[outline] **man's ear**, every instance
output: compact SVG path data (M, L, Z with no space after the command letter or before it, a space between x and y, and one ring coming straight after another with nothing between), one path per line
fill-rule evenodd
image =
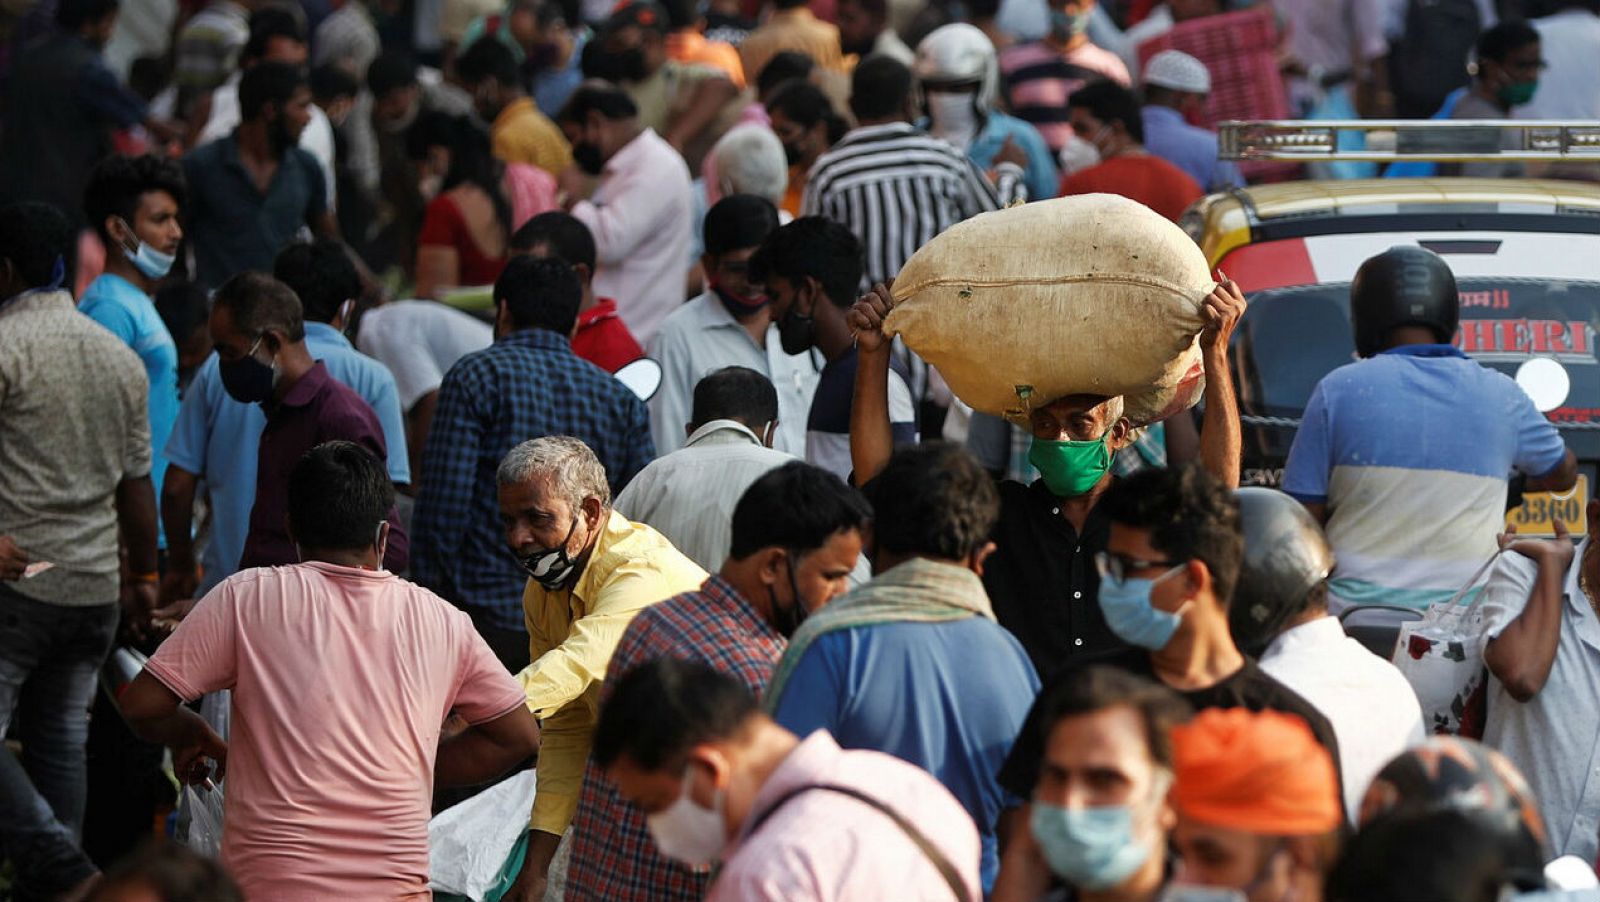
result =
M593 270L588 264L582 263L574 263L572 268L578 277L581 285L587 287L590 283L593 277Z
M968 567L976 574L981 577L983 575L985 562L998 546L992 541L988 541L973 553L968 562Z
M582 507L583 513L590 529L594 530L603 529L605 509L599 498L591 496L584 500Z
M1121 417L1111 426L1111 442L1112 450L1115 451L1127 446L1131 441L1131 437L1135 427L1127 417Z
M1184 577L1188 584L1192 597L1197 597L1212 590L1214 581L1208 565L1197 557L1185 563ZM1225 603L1225 600L1219 599L1219 603Z

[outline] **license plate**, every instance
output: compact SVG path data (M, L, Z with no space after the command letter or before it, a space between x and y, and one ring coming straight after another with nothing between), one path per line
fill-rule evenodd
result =
M1552 537L1555 533L1554 523L1558 518L1571 534L1578 536L1586 530L1585 513L1590 496L1588 476L1580 474L1574 488L1564 493L1541 492L1525 494L1521 505L1507 512L1506 521L1508 526L1515 525L1518 535Z

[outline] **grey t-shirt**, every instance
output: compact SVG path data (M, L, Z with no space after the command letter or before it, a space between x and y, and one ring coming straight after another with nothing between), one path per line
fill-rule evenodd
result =
M51 562L54 568L9 585L20 594L39 601L66 606L90 606L117 602L120 583L115 492L121 480L149 475L152 457L147 405L148 381L141 361L125 343L78 310L66 290L29 292L0 303L0 534L10 535L33 562Z

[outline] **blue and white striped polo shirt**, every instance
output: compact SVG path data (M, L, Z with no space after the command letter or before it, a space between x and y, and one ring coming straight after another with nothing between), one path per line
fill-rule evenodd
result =
M1325 529L1339 561L1330 587L1334 609L1357 603L1385 603L1420 608L1453 595L1496 549L1496 535L1502 531L1508 478L1514 469L1533 476L1546 475L1562 462L1566 448L1560 435L1510 377L1472 361L1452 345L1407 345L1340 368L1323 378L1311 396L1287 462L1283 483L1286 492L1305 502L1326 503L1329 516Z

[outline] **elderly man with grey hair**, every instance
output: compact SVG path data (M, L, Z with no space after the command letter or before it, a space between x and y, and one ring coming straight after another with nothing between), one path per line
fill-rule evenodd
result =
M537 765L539 790L530 817L528 854L519 880L520 898L541 898L551 859L575 812L598 710L599 692L612 654L628 623L643 607L700 587L708 574L647 525L633 523L613 510L606 470L586 443L566 435L529 440L514 447L500 463L496 476L500 517L509 549L529 576L523 600L532 663L518 675L530 709L541 723L543 740Z

